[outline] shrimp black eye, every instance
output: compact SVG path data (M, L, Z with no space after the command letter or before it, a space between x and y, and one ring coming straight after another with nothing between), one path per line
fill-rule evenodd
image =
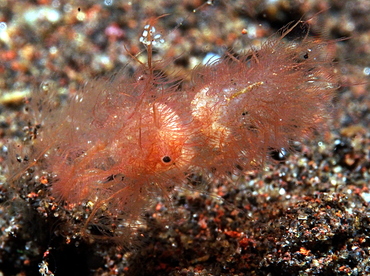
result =
M171 158L168 156L164 156L162 159L162 160L164 163L168 163L171 162Z
M145 75L141 75L136 79L139 81L143 81L147 78L146 77Z

